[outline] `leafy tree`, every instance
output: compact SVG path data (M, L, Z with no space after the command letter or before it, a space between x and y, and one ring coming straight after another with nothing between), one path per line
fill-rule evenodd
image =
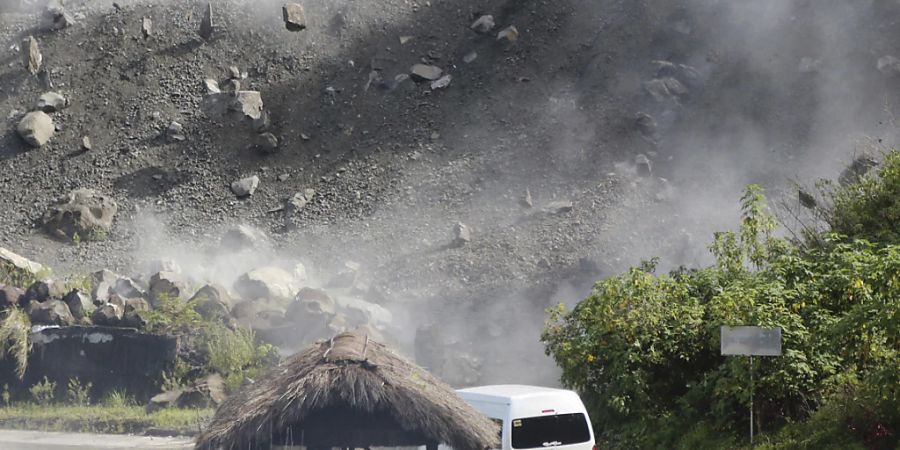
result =
M748 381L750 368L746 359L720 356L719 328L724 325L780 326L783 331L783 357L761 359L754 365L756 413L759 427L770 432L788 425L775 439L783 439L786 448L822 448L826 441L792 440L805 420L835 427L828 432L853 436L852 441L869 448L894 448L898 443L900 400L900 244L892 234L896 227L892 213L879 213L879 208L895 208L893 192L900 192L900 155L890 154L883 169L847 188L830 190L835 206L827 218L834 231L850 231L854 234L822 233L811 247L773 237L777 225L758 186L748 187L742 200L741 230L716 233L710 249L716 259L715 266L656 275L646 265L598 282L590 295L569 312L562 305L551 309L542 337L547 351L562 369L562 383L579 391L588 406L600 440L613 448L733 448L745 428L750 396ZM854 408L833 406L847 403L849 392L862 402Z

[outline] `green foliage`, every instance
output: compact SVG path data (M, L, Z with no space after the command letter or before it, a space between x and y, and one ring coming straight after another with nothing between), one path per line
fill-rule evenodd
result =
M148 414L142 405L108 405L104 404L87 406L71 406L55 404L47 406L42 406L31 404L16 404L0 408L0 421L4 428L51 431L63 431L89 433L143 434L150 428L173 430L184 435L194 434L203 425L208 422L214 413L214 409L185 409L167 408Z
M167 333L169 334L194 329L203 325L202 317L197 313L195 309L197 301L186 301L180 298L166 295L160 295L156 300L154 306L151 310L139 312L141 316L146 322L148 331L156 333Z
M864 176L855 184L841 188L832 188L829 193L834 205L826 219L833 232L852 238L857 238L882 243L900 243L900 153L894 151L885 156L883 164L876 173Z
M122 408L137 405L133 397L129 395L123 390L113 390L106 394L100 403L103 406L109 408Z
M78 378L70 378L67 384L66 397L68 404L78 406L86 406L90 404L90 391L92 387L92 383L82 384Z
M900 430L900 308L900 242L869 241L832 234L820 235L821 246L799 247L772 236L776 226L759 188L751 185L742 199L743 218L740 231L717 233L710 248L716 259L716 266L655 275L647 264L597 283L590 295L569 312L562 305L551 309L542 337L546 350L562 369L562 383L580 392L589 409L600 441L610 448L734 448L744 434L750 401L749 366L745 358L719 356L719 328L724 325L780 326L783 330L783 357L756 359L755 413L768 432L784 428L784 434L769 434L771 448L817 448L833 436L840 447L895 448ZM855 198L857 202L869 202L871 194L854 197L835 190L834 199ZM898 175L881 173L881 177L863 182L875 183ZM806 424L829 428L813 434ZM900 168L900 158L893 154L890 160ZM868 192L882 192L883 188L867 187ZM858 386L850 391L835 386ZM840 209L852 207L837 200ZM860 228L871 231L875 225Z
M277 357L275 348L268 344L258 344L253 331L248 329L239 327L232 330L222 325L212 324L203 329L203 340L206 344L206 348L209 360L207 367L208 371L218 373L224 378L227 389L232 392L238 388L245 378L254 378Z
M33 385L29 390L32 398L39 406L48 406L55 398L56 383L49 381L46 375L41 381Z
M30 351L29 332L30 334L31 324L27 314L15 307L6 311L5 316L0 323L0 360L8 357L12 357L16 365L16 374L21 379L23 378L28 364L28 355Z
M31 273L27 271L19 269L12 265L0 260L0 285L13 286L22 288L26 288L32 284L38 281L44 280L50 277L51 273L50 269L45 267L36 273Z

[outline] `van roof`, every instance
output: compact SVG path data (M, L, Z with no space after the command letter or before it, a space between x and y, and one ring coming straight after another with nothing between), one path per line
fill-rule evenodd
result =
M477 398L483 401L508 402L514 400L552 396L557 396L560 394L567 396L575 394L571 391L560 389L536 386L520 385L508 384L510 385L493 385L474 387L463 389L456 391L465 397L473 399Z

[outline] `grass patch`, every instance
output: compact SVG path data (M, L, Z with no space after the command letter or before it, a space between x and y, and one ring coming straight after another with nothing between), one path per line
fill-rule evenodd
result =
M104 405L86 406L69 406L57 405L41 406L34 404L20 404L0 408L0 427L5 428L50 431L83 432L117 434L142 434L151 429L163 430L183 435L195 435L208 423L214 413L214 409L183 409L169 408L147 414L143 406L108 406Z

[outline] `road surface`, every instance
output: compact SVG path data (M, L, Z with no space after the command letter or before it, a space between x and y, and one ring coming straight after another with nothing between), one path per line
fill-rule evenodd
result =
M139 436L49 432L14 430L0 430L0 449L7 450L77 450L93 449L100 450L184 450L193 448L193 444L190 438L148 437Z

